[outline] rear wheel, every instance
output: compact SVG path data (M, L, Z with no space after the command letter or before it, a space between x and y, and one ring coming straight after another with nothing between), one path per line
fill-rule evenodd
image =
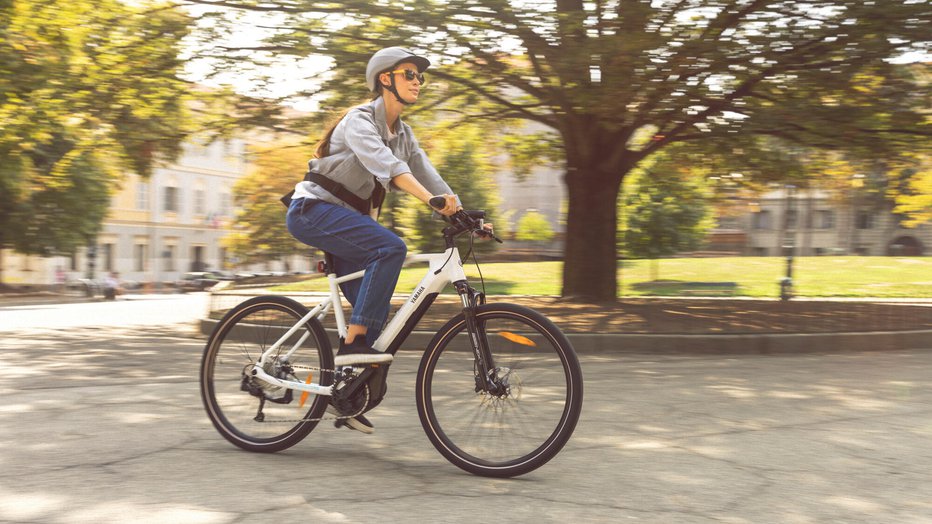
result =
M556 455L572 435L581 411L583 390L581 370L573 348L559 329L543 315L524 307L510 304L491 304L476 307L478 335L487 342L494 362L490 375L495 388L485 388L472 351L464 315L459 315L446 324L432 340L421 361L417 383L417 406L422 425L430 440L440 453L458 467L478 475L498 477L511 477L529 472L543 465Z
M227 313L210 336L203 357L200 376L202 398L209 417L222 436L237 446L250 451L271 452L283 450L299 442L313 430L329 401L329 397L288 390L254 378L250 373L262 353L271 346L309 311L306 307L291 299L279 296L259 296L246 301ZM325 386L333 383L333 359L331 345L318 319L310 319L280 345L264 368L264 372L281 379L318 383Z

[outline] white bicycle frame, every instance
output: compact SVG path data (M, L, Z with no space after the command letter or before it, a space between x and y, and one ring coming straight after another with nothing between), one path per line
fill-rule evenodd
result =
M408 260L429 262L428 271L401 308L396 313L374 343L373 348L380 351L385 351L399 334L411 316L428 296L441 291L450 283L467 280L457 247L452 247L441 253L414 255ZM279 347L311 319L315 317L322 319L334 304L334 315L340 337L346 337L347 327L343 312L339 284L361 278L366 274L364 270L339 277L333 273L328 273L329 295L297 322L261 355L253 370L255 377L273 385L289 389L321 395L333 395L333 386L322 386L313 382L309 383L279 379L270 375L264 371L264 366L269 358L277 352ZM282 360L288 360L291 356L304 342L311 333L307 332L282 356Z

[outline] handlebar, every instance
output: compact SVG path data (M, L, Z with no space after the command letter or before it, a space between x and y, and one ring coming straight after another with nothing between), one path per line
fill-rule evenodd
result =
M466 232L474 233L478 236L491 238L502 244L504 242L490 231L483 228L483 223L485 216L485 211L481 210L460 210L449 216L444 216L444 220L452 225L444 229L442 234L452 242L452 238ZM429 203L432 208L439 210L445 206L446 202L444 197L437 196L430 199Z

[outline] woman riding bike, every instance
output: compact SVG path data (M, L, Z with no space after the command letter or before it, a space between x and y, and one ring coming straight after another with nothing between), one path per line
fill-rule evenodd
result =
M444 206L436 211L448 217L462 208L455 194L437 172L416 140L411 128L399 118L405 107L416 102L424 82L424 72L430 65L429 60L402 47L389 47L376 52L366 66L366 84L373 96L370 102L350 109L328 130L309 164L309 175L296 186L286 218L289 231L297 240L332 254L335 267L329 269L340 276L366 269L364 278L341 284L342 291L353 307L345 339L341 339L335 361L337 367L355 364L384 364L392 361L392 355L371 348L388 316L391 298L407 252L406 244L397 235L379 224L374 217L387 189L405 191L426 204L434 196L443 196ZM347 426L368 433L375 429L361 414L347 421Z

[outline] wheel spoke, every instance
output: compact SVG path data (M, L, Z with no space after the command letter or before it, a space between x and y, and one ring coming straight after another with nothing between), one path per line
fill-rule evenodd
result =
M492 381L504 389L475 392L477 370L472 352L456 351L451 343L466 330L466 322L450 322L441 331L441 346L428 348L419 374L418 405L423 425L436 448L455 464L474 473L497 476L510 476L527 472L545 463L561 448L573 431L581 409L582 379L575 353L555 326L539 314L518 306L495 304L477 307L477 323L482 331L479 336L486 341L495 366Z
M208 341L201 372L202 395L209 417L223 436L238 446L255 451L276 451L293 445L313 429L317 422L308 419L319 418L329 399L310 394L300 401L302 395L287 395L288 391L257 379L243 380L244 372L257 362L260 355L301 319L307 310L300 304L284 297L257 297L243 303L226 315ZM317 321L311 321L287 338L262 369L270 375L286 379L293 375L293 366L315 369L332 369L331 349L325 333ZM306 339L291 356L287 364L281 361L282 348L292 348L306 335ZM317 373L314 377L323 382L332 378L329 374Z

